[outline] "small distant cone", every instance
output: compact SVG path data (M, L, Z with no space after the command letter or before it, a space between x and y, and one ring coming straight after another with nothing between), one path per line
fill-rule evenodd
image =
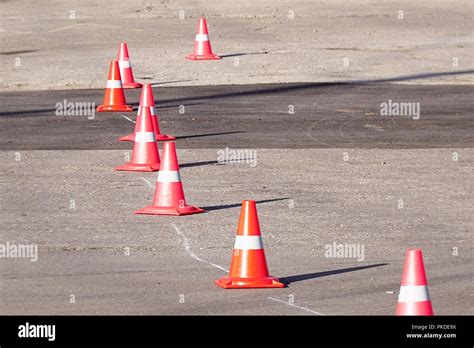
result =
M135 131L135 141L134 143L131 161L121 166L114 168L119 171L127 171L150 172L156 171L160 169L160 161L158 149L152 124L152 119L149 108L142 108L139 117L138 115Z
M421 249L414 249L410 250L407 250L406 259L404 266L399 296L396 311L396 315L415 315L432 316L433 314L432 304L429 295L422 254Z
M126 42L122 42L119 46L118 57L117 59L119 64L122 84L124 88L138 88L142 86L142 84L135 82L131 65L128 52L128 48Z
M166 215L187 215L205 212L200 208L187 205L180 176L178 163L175 146L174 142L164 142L163 144L161 168L158 174L154 198L152 205L146 207L133 212L136 214Z
M123 112L133 111L132 107L126 104L125 96L123 91L118 61L113 60L110 65L103 105L98 106L96 110L99 112L114 112L125 111Z
M203 16L199 20L198 28L195 40L194 49L194 53L187 56L186 55L186 59L191 60L218 60L222 58L217 55L213 54L210 43L209 38L206 20Z
M141 108L145 107L150 109L155 137L157 141L175 140L176 138L173 136L160 133L159 122L155 107L155 102L153 96L152 89L150 84L145 83L142 88L138 112L139 115ZM119 138L120 141L134 141L135 136L134 133L129 134L129 135Z
M229 274L215 281L216 284L226 289L249 288L282 288L286 286L276 278L270 276L267 266L261 235L256 206L256 202L252 200L243 200L240 217Z

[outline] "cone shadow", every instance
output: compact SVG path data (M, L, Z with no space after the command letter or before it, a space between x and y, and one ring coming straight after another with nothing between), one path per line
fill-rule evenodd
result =
M209 211L225 209L231 208L240 207L242 206L242 202L238 202L240 203L222 205L218 205L212 206L203 207L201 208L208 212ZM289 198L285 197L287 198L281 198L262 200L256 201L257 204L266 203L277 201L288 200Z
M206 161L196 162L181 164L178 166L181 168L191 167L202 166L207 165L218 164L220 163L216 160L212 160L214 161Z
M192 135L180 136L176 136L176 139L184 139L201 137L214 136L224 135L233 134L244 133L247 131L231 131L233 132L229 132L211 133L202 134Z
M222 161L220 162L216 160L214 160L210 161L192 162L190 163L180 164L180 168L192 167L208 165L223 165L236 164L233 162L228 162ZM248 161L255 160L255 158L249 158L245 160Z
M389 264L387 263L381 263L377 264L356 267L346 268L320 272L303 274L285 277L280 277L279 280L286 285L296 282L312 279L328 276L339 274L352 272L372 268L384 266Z
M236 57L250 55L261 55L268 54L268 52L264 51L266 52L259 52L241 53L234 53L230 54L220 55L221 58L225 58Z

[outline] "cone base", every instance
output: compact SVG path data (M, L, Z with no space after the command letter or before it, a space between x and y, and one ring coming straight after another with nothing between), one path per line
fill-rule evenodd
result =
M151 172L158 171L160 167L160 163L150 164L137 164L129 162L125 164L124 165L115 167L116 172L117 171L126 171L145 172Z
M141 83L133 82L131 83L122 83L122 87L126 89L141 88L143 85Z
M175 216L186 215L201 213L205 212L204 209L199 208L194 206L186 206L182 208L176 207L170 207L150 206L146 207L135 211L134 214L160 215L171 215Z
M232 289L255 288L283 288L286 286L282 283L276 278L274 277L254 278L238 278L226 276L214 281L217 285L225 289Z
M132 132L131 134L124 136L118 139L120 141L130 141L134 142L135 136L134 132L133 134Z
M158 141L162 141L175 140L176 138L175 136L163 134L155 134L156 140Z
M186 59L191 60L219 60L222 58L217 55L213 54L207 55L202 55L190 54L186 56Z
M118 112L122 111L127 112L133 111L133 109L131 106L127 105L99 105L96 109L97 112Z

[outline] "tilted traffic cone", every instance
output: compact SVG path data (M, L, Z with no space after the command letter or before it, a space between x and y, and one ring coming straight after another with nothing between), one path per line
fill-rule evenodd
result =
M119 46L118 56L117 61L118 59L123 88L139 88L143 84L135 82L131 65L128 52L128 48L126 42L122 42Z
M406 259L404 266L399 296L396 311L396 315L417 315L432 316L433 314L432 304L429 296L427 283L421 249L414 249L410 250L407 250Z
M240 217L229 274L215 281L216 284L226 289L249 288L282 288L286 286L276 278L269 275L261 235L256 206L256 202L252 200L243 200Z
M97 112L114 112L125 111L123 112L133 111L132 107L126 104L125 96L123 91L118 61L113 60L110 65L108 77L104 99L102 104L97 107Z
M209 38L206 20L204 17L200 17L194 47L194 53L187 56L186 55L186 59L191 60L218 60L222 58L217 55L213 54L210 43Z
M174 140L177 139L173 136L160 133L159 122L157 114L155 108L155 102L153 97L152 88L150 84L145 83L142 89L138 111L139 114L142 107L149 108L152 118L153 127L155 134L156 141ZM129 134L129 135L119 138L120 141L134 141L135 136L134 133Z
M138 115L135 131L135 141L134 143L131 161L121 166L114 168L119 171L127 171L150 172L156 171L160 169L160 161L158 149L152 124L152 119L149 108L142 108L139 117Z
M154 198L152 205L146 207L133 212L136 214L166 215L187 215L205 212L203 209L193 206L187 205L180 176L178 163L175 146L174 142L164 142L163 144L161 168L158 174Z

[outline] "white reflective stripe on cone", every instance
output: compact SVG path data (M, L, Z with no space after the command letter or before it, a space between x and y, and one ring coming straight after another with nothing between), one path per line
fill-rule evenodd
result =
M158 174L157 181L158 182L166 182L170 183L175 182L180 182L181 180L179 171L166 171L160 170Z
M154 142L156 141L154 132L136 132L135 135L135 142Z
M207 34L196 34L196 36L195 40L198 41L209 41L209 38Z
M428 287L423 285L424 286L401 286L399 295L398 302L419 302L428 301L430 300L428 291Z
M262 241L261 236L243 236L237 235L234 247L234 249L247 250L254 250L263 249L263 245Z
M112 89L117 88L122 88L122 85L121 80L108 80L106 86L106 88Z
M155 108L153 107L148 107L150 108L150 112L151 116L156 116ZM142 106L139 106L138 109L137 115L139 115L141 111Z
M129 60L125 60L117 62L119 63L119 68L122 69L129 68L131 67L130 62Z

